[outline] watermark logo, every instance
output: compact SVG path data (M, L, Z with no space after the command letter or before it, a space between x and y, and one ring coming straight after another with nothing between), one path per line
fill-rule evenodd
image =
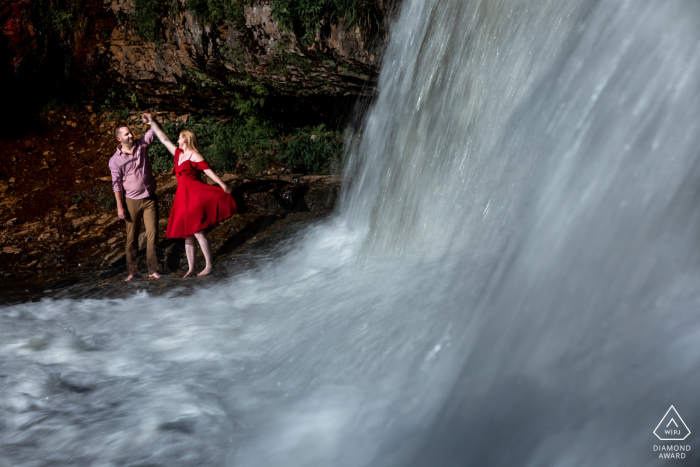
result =
M666 441L681 441L686 439L691 432L676 410L673 405L668 410L653 432L659 440Z

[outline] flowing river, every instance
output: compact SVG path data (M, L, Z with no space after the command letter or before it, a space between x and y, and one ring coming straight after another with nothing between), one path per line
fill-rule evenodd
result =
M143 292L124 298L46 300L0 308L0 466L494 466L665 465L653 446L663 444L652 433L672 403L692 432L700 429L700 215L700 5L697 1L483 0L403 0L383 60L377 100L364 118L361 141L349 149L342 206L332 218L310 225L272 250L259 253L252 267L194 292L150 296ZM692 447L683 463L698 464L700 447L693 434L678 444Z

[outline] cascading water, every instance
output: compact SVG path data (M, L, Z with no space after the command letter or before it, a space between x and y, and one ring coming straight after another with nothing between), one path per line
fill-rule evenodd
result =
M696 397L700 360L692 346L700 336L700 106L700 5L693 1L405 0L384 58L378 100L368 114L360 144L350 152L342 209L332 221L317 225L248 272L186 297L138 295L125 300L60 300L6 307L0 315L0 465L243 465L249 466L368 465L660 465L652 431L672 403L693 432L700 426ZM695 449L685 459L698 463ZM682 444L694 446L692 433Z

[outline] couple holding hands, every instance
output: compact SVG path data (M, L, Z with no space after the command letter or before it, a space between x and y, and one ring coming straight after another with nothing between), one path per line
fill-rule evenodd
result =
M210 168L199 152L196 135L192 130L182 130L175 146L150 114L144 113L141 120L151 127L142 138L135 140L128 125L119 123L113 132L119 144L109 163L119 218L126 220L126 243L127 281L131 281L138 270L138 241L142 219L145 226L147 243L147 264L150 278L159 279L156 249L158 226L158 202L156 194L156 183L148 156L148 149L156 136L174 157L174 167L172 171L177 177L178 184L165 235L169 238L184 238L188 269L184 277L194 274L196 251L195 238L202 249L206 262L205 268L197 275L207 275L212 271L213 254L204 230L232 216L238 208L230 194L232 190ZM202 171L220 186L209 185L200 180Z

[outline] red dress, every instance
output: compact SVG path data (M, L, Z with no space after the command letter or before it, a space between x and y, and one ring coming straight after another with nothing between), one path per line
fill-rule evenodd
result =
M178 184L165 235L170 238L186 238L201 230L218 225L222 221L232 216L237 210L236 204L232 197L218 186L211 186L201 181L201 171L210 169L206 161L194 162L188 160L178 165L179 157L183 150L178 148L175 152L174 160L175 166L172 171L177 176Z

